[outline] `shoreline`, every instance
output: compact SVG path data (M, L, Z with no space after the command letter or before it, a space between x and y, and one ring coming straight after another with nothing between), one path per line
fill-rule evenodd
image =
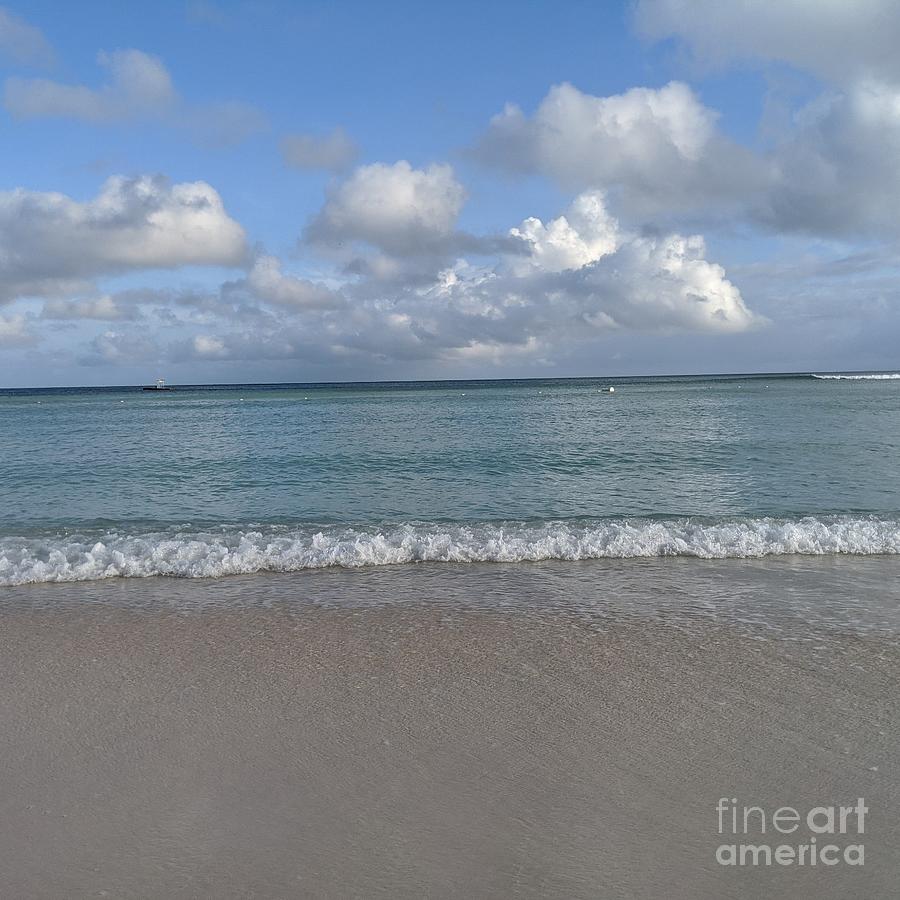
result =
M376 597L386 584L373 573L318 579L318 602L298 602L289 591L308 593L315 581L287 576L199 583L160 579L78 589L79 602L35 603L6 603L0 611L0 893L12 896L220 897L593 896L748 897L774 893L808 897L889 894L900 872L896 810L900 764L894 724L900 714L900 653L892 633L828 628L825 642L806 643L758 624L677 616L675 608L622 612L609 605L593 622L567 608L503 607L504 566L463 579L474 594L494 585L493 608L439 601L440 572L394 573L409 593L386 604L341 605L353 592ZM716 804L722 796L770 808L867 801L866 866L725 868L716 864ZM243 593L267 590L244 605L183 603L190 594ZM520 583L543 577L550 592L574 577L534 566ZM622 589L608 566L608 591ZM136 589L144 603L122 603Z
M77 610L90 606L162 612L198 613L207 610L282 608L302 612L305 608L352 609L388 609L418 605L452 610L515 611L535 616L566 616L600 627L609 622L651 619L690 628L695 622L754 627L771 635L809 643L828 642L834 635L900 635L900 600L890 588L898 567L897 556L829 555L790 555L749 558L644 557L504 562L422 562L353 567L333 566L289 572L265 571L221 577L190 577L152 576L28 584L0 587L0 614L21 610Z
M110 529L0 536L0 587L86 582L116 578L219 578L239 575L292 574L328 569L369 569L438 563L472 566L487 564L622 562L645 560L695 559L704 562L720 560L763 560L787 557L846 558L895 558L900 552L900 520L895 518L832 516L794 518L738 517L723 520L683 517L527 521L523 520L448 522L412 521L378 525L342 525L332 524L189 526L124 531Z

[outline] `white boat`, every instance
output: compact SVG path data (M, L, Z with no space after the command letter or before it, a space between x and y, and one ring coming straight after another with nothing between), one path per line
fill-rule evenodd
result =
M148 391L170 391L174 389L166 384L164 378L158 378L155 385L147 386L143 386L141 390Z

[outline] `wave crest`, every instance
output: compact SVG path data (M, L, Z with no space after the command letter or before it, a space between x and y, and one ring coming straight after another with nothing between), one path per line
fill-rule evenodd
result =
M206 531L170 530L131 534L109 531L103 533L0 538L0 585L81 581L118 577L172 576L202 578L270 571L287 572L330 567L359 567L421 562L505 562L682 556L702 558L751 558L790 554L900 554L900 521L844 517L827 519L810 517L792 521L765 518L707 524L689 519L669 521L640 520L612 522L517 522L462 524L411 523L376 527L224 527Z
M855 375L833 374L812 374L812 378L823 380L900 380L900 373L885 373L883 374L863 374Z

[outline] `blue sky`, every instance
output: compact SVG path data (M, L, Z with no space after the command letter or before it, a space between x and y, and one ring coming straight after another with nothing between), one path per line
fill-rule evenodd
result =
M3 81L0 205L0 385L125 384L166 377L183 382L580 375L657 372L883 369L897 366L896 210L900 182L900 67L894 60L900 13L888 3L751 2L724 7L707 0L645 0L633 3L290 3L284 2L32 3L0 6L0 77Z

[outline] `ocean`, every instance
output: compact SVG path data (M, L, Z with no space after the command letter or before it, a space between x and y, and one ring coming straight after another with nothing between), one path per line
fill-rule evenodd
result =
M0 585L14 585L152 576L207 578L255 573L436 563L471 564L684 558L702 560L788 556L892 556L900 549L900 374L768 375L351 384L184 386L160 394L131 388L0 390Z

